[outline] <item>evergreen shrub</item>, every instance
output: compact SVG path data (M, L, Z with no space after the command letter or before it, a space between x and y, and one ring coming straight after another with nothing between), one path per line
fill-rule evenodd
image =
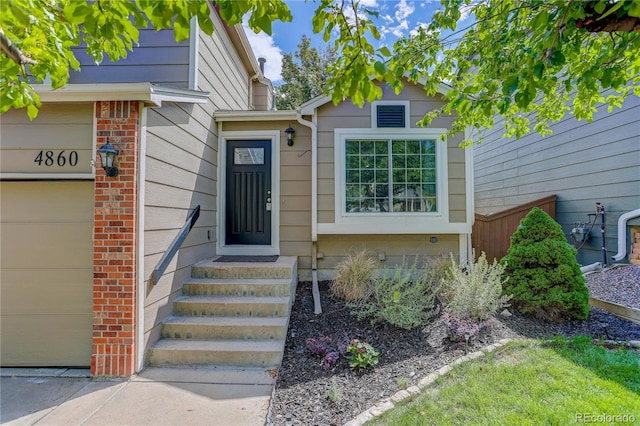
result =
M589 293L583 276L576 259L577 250L568 243L559 224L541 209L534 207L521 222L518 228L512 236L510 247L506 255L501 261L509 278L504 287L504 293L513 296L511 303L522 313L533 315L538 318L550 321L561 321L569 319L586 319L589 312Z

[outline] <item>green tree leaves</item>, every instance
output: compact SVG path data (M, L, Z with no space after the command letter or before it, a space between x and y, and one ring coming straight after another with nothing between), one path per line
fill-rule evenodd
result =
M329 66L335 61L335 53L330 46L319 50L311 46L311 40L304 35L295 54L288 53L284 55L282 63L282 74L284 83L276 89L276 107L281 110L298 108L302 103L323 93L329 76L328 71Z
M196 16L200 28L209 35L214 29L210 7L217 7L221 15L231 25L241 23L243 15L250 14L248 25L255 31L271 32L271 25L274 20L291 21L291 14L282 0L181 0L102 0L98 1L76 0L51 0L45 1L23 0L2 0L0 4L0 41L2 49L0 83L0 114L10 109L26 107L30 119L36 116L39 99L31 84L49 81L54 89L65 85L69 78L69 69L79 70L80 65L72 49L85 43L87 52L96 63L103 62L105 54L112 62L125 58L138 42L139 28L152 27L157 30L172 28L177 41L189 39L191 19Z
M513 0L493 0L475 4L466 1L476 18L476 23L460 37L460 42L449 48L440 40L430 40L429 55L446 55L444 60L435 62L430 57L418 59L418 67L424 71L418 77L448 82L453 90L446 96L450 104L439 112L457 114L454 130L458 131L470 127L481 128L492 124L496 113L505 116L507 136L522 136L532 129L544 135L549 133L549 123L560 119L569 110L578 118L590 120L598 104L604 101L602 93L607 90L613 92L610 102L620 105L640 79L638 71L638 32L592 32L579 28L578 22L584 18L602 19L590 12L588 2L521 2ZM458 14L457 8L462 2L446 2L426 31L436 32L451 27ZM609 14L622 19L632 2L619 2L624 4ZM418 37L405 39L395 49L424 44ZM461 93L471 99L469 104L455 104ZM500 92L495 92L493 82L499 82ZM394 56L389 66L394 67L398 58ZM428 93L433 93L433 88L428 88Z
M640 96L640 1L502 0L441 0L442 5L429 24L395 43L392 50L387 47L374 47L373 41L381 36L373 21L378 13L363 6L356 0L319 0L312 22L314 31L331 43L337 57L327 69L330 74L324 87L335 103L348 99L360 106L383 96L380 84L386 84L397 93L402 89L404 77L424 85L427 95L436 95L443 82L451 87L445 97L446 105L420 119L420 125L428 125L438 116L451 115L455 118L448 134L465 133L471 128L482 129L493 126L496 115L504 115L506 135L520 137L532 129L544 135L550 132L549 125L571 111L578 119L590 120L600 104L606 104L609 109L620 106L628 95ZM32 117L39 101L30 84L49 78L54 88L62 87L69 78L69 69L79 69L71 48L85 41L88 52L97 63L106 55L112 60L125 57L138 41L138 29L149 25L156 29L173 28L177 41L188 38L191 19L196 16L201 29L210 34L213 30L210 7L214 6L229 25L239 24L247 14L249 28L270 34L274 20L291 21L291 14L283 0L104 0L92 2L85 0L5 0L0 2L0 40L2 47L0 86L0 113L12 108L30 107L28 112ZM463 7L476 18L474 24L460 30L459 23ZM299 99L305 98L304 91L301 87ZM288 67L296 64L291 56Z

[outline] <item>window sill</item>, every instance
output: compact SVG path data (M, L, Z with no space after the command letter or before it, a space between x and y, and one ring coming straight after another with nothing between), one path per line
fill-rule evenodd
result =
M371 235L382 234L424 234L428 233L447 234L466 234L471 233L472 224L468 223L450 223L441 217L421 217L409 218L405 216L400 217L396 216L387 218L375 217L366 218L361 216L356 218L347 218L335 223L318 223L318 234L367 234Z

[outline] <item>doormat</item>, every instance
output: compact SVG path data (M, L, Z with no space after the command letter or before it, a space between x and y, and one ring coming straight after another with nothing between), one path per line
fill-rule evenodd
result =
M246 262L244 263L251 262L274 262L278 260L279 255L267 256L255 256L233 255L223 255L212 261L215 262Z

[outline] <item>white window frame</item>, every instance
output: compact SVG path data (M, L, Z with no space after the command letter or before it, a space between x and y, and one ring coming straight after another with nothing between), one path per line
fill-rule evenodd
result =
M410 121L409 123L410 113L410 101L373 101L371 105L371 129L378 129L377 125L378 121L377 107L381 105L404 105L404 116L405 127L403 128L399 127L395 128L389 127L382 127L379 129L406 129L410 127Z
M448 170L447 149L447 141L440 138L446 133L446 129L439 128L423 129L412 128L364 129L345 128L334 130L335 189L335 223L319 223L319 233L362 234L420 234L428 232L447 233L457 232L455 224L449 224ZM366 139L427 139L436 141L436 198L437 212L409 212L347 213L345 207L346 179L346 166L345 143L347 139Z

